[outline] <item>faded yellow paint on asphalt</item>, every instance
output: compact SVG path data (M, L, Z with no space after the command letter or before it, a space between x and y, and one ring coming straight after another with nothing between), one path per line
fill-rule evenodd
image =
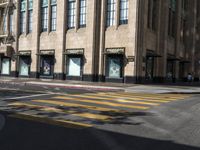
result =
M165 103L166 102L170 102L170 100L163 100L157 99L157 100L152 98L148 99L149 98L143 98L142 96L140 97L136 97L130 96L119 94L111 93L113 94L109 93L100 93L96 94L84 94L84 97L82 94L81 97L92 98L96 98L97 100L99 96L103 96L105 98L102 98L106 100L110 99L108 100L113 100L114 97L116 99L114 100L119 99L126 100L137 101L152 102L161 102Z
M37 104L31 104L25 103L15 102L17 103L13 103L9 104L9 106L22 107L39 109L40 110L49 112L64 113L70 115L68 114L72 115L85 118L94 119L104 121L110 119L111 119L111 117L104 115L96 114L86 113L82 112L84 113L77 113L77 111L63 110L52 107L36 105Z
M81 98L79 97L86 99L90 98L94 98L96 100L105 100L118 102L127 103L138 104L149 105L153 106L157 106L160 105L156 102L142 101L144 102L138 101L134 101L131 99L129 100L128 98L124 99L122 98L124 97L119 97L119 96L114 99L112 99L114 98L106 95L105 96L107 97L99 97L99 93L97 96L91 96L87 94L83 95L79 95L81 96L77 95L69 95L69 98L70 96L73 101L74 97L76 98L74 99ZM100 95L103 96L105 95ZM117 98L119 99L116 99Z
M170 101L180 100L186 98L188 97L175 97L177 98L173 97L166 97L168 96L164 97L160 97L156 95L154 95L148 96L144 94L138 95L123 93L124 94L116 93L98 93L98 95L103 95L101 96L106 95L108 98L109 96L112 97L127 98L134 100L146 100L144 101L149 100L155 100ZM90 93L89 95L91 95Z
M107 121L110 119L113 119L111 117L104 115L95 114L87 113L82 113L78 114L71 114L73 115L81 117L85 117L86 118L98 120Z
M94 125L78 122L77 122L69 120L56 119L52 119L44 117L38 116L40 115L35 115L24 113L19 113L15 114L12 114L8 116L11 117L21 119L33 121L44 123L50 124L53 125L57 125L69 128L69 127L72 128L77 128L79 129L92 127Z
M135 93L121 92L116 92L116 94L129 95L134 96L149 97L165 98L170 98L174 99L183 98L187 98L191 96L189 95L184 94L186 95L181 94L183 95L177 94L156 94L142 93ZM112 94L114 92L107 92Z
M141 102L136 101L126 100L121 99L117 100L111 99L113 101L125 103L133 104L137 104L148 105L155 106L159 106L159 103L143 102L139 101Z
M97 92L95 95L97 96L92 96L84 94L82 95L75 95L69 94L64 96L68 96L74 98L74 97L81 98L88 98L102 100L106 100L110 98L106 97L100 97L100 96Z
M56 105L60 106L73 107L80 107L85 108L90 110L101 111L110 111L119 112L123 112L118 109L111 108L107 108L96 106L92 106L85 104L70 103L64 102L53 100L31 100L34 102L44 103Z
M151 101L153 102L143 100L143 102L136 100L134 100L130 98L126 98L126 99L123 97L118 97L120 96L116 97L119 99L113 99L113 97L109 98L110 96L109 94L109 97L97 97L100 96L96 94L96 96L93 96L86 94L82 95L69 95L67 96L71 97L72 101L75 97L75 99L80 98L89 99L87 98L92 98L96 100L105 100L119 102L125 103L140 104L146 105L157 106L159 105L158 102L170 102L168 101L159 101L155 102L157 101Z
M52 97L56 99L69 100L83 102L97 104L110 106L115 107L121 107L135 109L142 109L144 110L149 108L150 107L142 106L134 105L130 105L115 103L101 101L93 100L88 100L76 98L72 98L74 99L67 97L62 96L58 96L56 97Z

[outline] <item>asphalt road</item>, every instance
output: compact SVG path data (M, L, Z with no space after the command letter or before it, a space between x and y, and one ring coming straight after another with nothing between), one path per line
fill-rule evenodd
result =
M17 86L14 91L5 86L0 91L0 149L3 150L85 150L200 150L200 106L199 95L191 95L183 96L182 99L176 98L170 101L175 96L168 95L164 97L160 95L147 95L143 94L139 95L125 95L128 93L121 93L121 97L136 97L140 98L145 97L146 101L151 101L155 100L160 101L159 105L148 107L148 109L133 108L131 107L137 105L128 103L122 105L120 99L113 95L118 94L115 90L110 96L114 99L107 99L109 96L109 91L104 91L104 93L97 91L85 89L54 89L46 87L29 87ZM84 99L85 96L92 98L91 94L100 98L104 103L96 103L86 108L78 107L81 104L86 101L89 106L89 102ZM54 107L56 103L55 100L64 103L66 99L71 96L70 102L75 106L68 107L59 103L59 107ZM109 113L103 107L97 114L95 109L100 105L110 109ZM115 107L109 104L114 100L119 100L115 103ZM58 122L58 120L70 120L73 122ZM42 100L47 100L44 102L55 102L53 103L38 103ZM28 114L28 116L16 115L21 113ZM110 111L116 107L120 110L116 111ZM112 119L104 118L111 115ZM86 110L91 115L85 115ZM63 98L62 100L58 100L59 96ZM74 98L78 94L79 98ZM65 93L70 95L61 95ZM80 99L84 101L79 103ZM86 117L81 120L80 117ZM169 101L165 104L164 101ZM69 111L72 114L68 115ZM100 117L98 118L91 118L93 117ZM117 106L120 104L119 109ZM144 106L149 106L150 104Z

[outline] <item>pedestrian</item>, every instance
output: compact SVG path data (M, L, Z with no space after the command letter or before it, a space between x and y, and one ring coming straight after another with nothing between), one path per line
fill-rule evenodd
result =
M190 82L192 82L193 78L191 73L188 73L187 77L187 81Z

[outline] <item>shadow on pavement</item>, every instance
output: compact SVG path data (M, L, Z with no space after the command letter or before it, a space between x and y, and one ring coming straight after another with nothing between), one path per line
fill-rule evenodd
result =
M134 136L113 132L91 128L79 129L71 128L67 128L30 121L21 120L13 118L6 117L6 123L4 127L0 132L0 149L3 150L200 150L200 148L175 143L172 141L165 141Z
M79 118L78 122L88 122L92 124L96 124L100 125L107 124L112 124L121 125L119 124L128 125L140 125L143 123L141 122L134 122L131 120L129 120L129 117L148 116L153 116L154 114L149 112L137 111L138 112L120 111L102 111L98 112L90 111L81 107L68 107L58 106L54 108L58 108L60 110L59 112L55 112L43 111L41 107L40 106L36 107L18 106L14 106L9 108L8 107L5 109L3 110L10 112L22 113L31 112L35 112L35 115L40 116L42 116L46 118L50 118L63 119L63 117L68 116L66 115L80 114L87 112L89 113L103 115L110 117L109 119L105 120L93 119L93 120L86 118Z

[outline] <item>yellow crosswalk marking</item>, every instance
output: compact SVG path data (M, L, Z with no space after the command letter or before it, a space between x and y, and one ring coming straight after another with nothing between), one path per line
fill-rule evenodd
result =
M128 93L97 93L100 95L105 95L103 94L108 95L114 95L119 97L120 96L125 96L123 97L127 96L133 98L149 99L152 100L164 100L171 101L185 98L187 97L174 97L164 96L160 97L162 96L153 95L149 95L149 96L145 94L136 94L130 93L132 94Z
M100 93L96 94L86 94L79 96L82 97L99 99L104 99L102 100L106 99L105 100L113 98L118 99L129 100L134 101L138 101L153 102L159 102L161 103L170 102L170 100L161 100L157 99L157 100L144 98L129 96L123 95L113 94L115 93L111 94L103 93L98 94ZM75 97L80 97L77 95L75 95ZM101 97L99 98L99 96L104 96L103 98ZM73 94L72 96L74 96Z
M183 95L171 94L156 94L142 93L143 94L139 93L135 93L121 92L117 92L115 93L128 95L137 96L142 96L151 97L166 98L173 98L171 99L175 98L173 99L182 98L186 98L191 96L187 95ZM108 93L112 93L114 92L110 92Z
M52 100L32 100L33 102L44 103L56 105L60 106L73 107L79 107L91 110L100 111L106 111L110 112L108 111L120 112L124 112L124 111L117 109L111 108L107 108L96 106L90 106L86 104L82 104L70 103L58 101Z
M68 120L57 119L53 119L42 117L38 115L34 115L25 113L20 113L16 114L9 115L9 117L11 117L21 119L33 121L44 123L55 125L57 125L69 128L69 127L74 128L79 128L79 129L92 127L93 125L86 123L77 122Z
M128 100L123 100L119 99L121 100L116 100L112 99L112 101L115 101L125 103L139 104L148 105L157 106L160 104L158 103L144 102L139 101L141 102Z
M49 112L64 113L80 117L99 120L105 121L111 119L111 117L104 115L97 114L85 113L77 113L76 111L64 110L59 109L51 107L42 106L34 104L30 104L21 102L15 102L17 103L12 103L8 105L11 106L15 106L24 107L35 108L45 111Z
M89 98L93 99L91 98L101 100L106 100L110 98L108 97L101 97L97 94L94 95L96 96L84 95L86 94L80 95L73 95L67 94L69 95L64 95L67 96L71 97L84 98Z
M85 99L92 98L96 100L107 100L112 101L126 103L138 104L149 105L156 106L160 105L156 102L152 102L146 101L148 102L142 101L144 102L138 101L133 101L133 99L127 99L129 98L124 99L121 97L116 97L118 98L117 100L114 96L115 99L114 100L112 96L110 97L111 96L105 97L99 97L98 93L97 96L83 95L67 95L72 98L71 99L75 97L76 99L76 97L79 98L83 98ZM106 94L105 96L107 96Z
M113 118L110 117L105 115L94 114L90 113L81 113L79 114L71 114L73 115L86 118L100 120L105 121Z
M79 95L75 95L65 94L65 96L73 97L82 98L87 98L87 99L89 98L99 100L113 100L114 97L116 101L116 98L121 99L125 99L134 101L139 101L137 100L141 101L154 102L161 102L166 103L164 102L169 102L171 101L163 100L158 100L160 101L156 100L148 100L145 98L128 98L119 96L115 97L115 96L113 97L107 94L108 95L100 95L97 93L98 94L94 94L94 96L89 94ZM138 102L134 102L136 103ZM103 96L105 97L102 97Z
M122 107L126 108L139 109L144 109L142 110L147 109L150 107L142 106L131 105L121 104L108 102L100 101L92 100L88 100L76 98L72 98L61 96L56 96L58 97L54 97L52 98L58 99L69 100L83 102L97 104L110 106L115 107Z

